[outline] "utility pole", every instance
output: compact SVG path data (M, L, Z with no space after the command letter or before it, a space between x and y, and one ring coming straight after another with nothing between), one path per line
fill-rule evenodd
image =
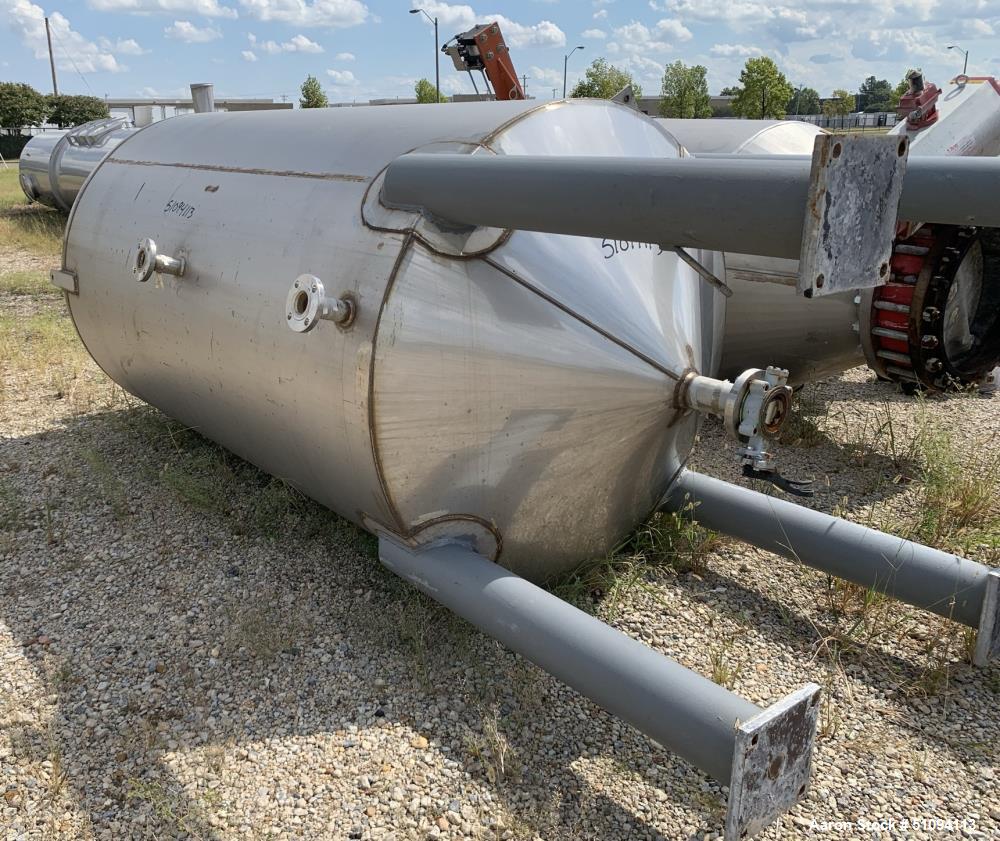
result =
M525 99L527 99L527 81L528 77L526 75L522 75L522 89Z
M436 16L432 18L423 8L414 8L409 10L409 14L418 14L422 13L434 25L435 45L435 82L437 102L441 101L440 88L440 81L439 58L440 55L438 29L438 19Z
M48 17L45 17L45 24L52 79L53 89L53 95L58 96L58 91L56 75L52 46L50 26Z
M568 58L578 50L583 50L584 46L580 45L573 48L568 54L564 56L564 65L563 88L563 98L566 99L567 78Z

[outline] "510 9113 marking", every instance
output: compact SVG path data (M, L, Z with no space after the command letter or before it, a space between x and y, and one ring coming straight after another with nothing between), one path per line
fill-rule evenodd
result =
M649 250L656 249L657 255L664 253L662 247L656 244L615 240L603 239L602 244L603 255L605 259L610 259L621 253L636 250Z

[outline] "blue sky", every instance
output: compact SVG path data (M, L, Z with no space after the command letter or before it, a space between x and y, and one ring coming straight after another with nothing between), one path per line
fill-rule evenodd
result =
M793 84L808 84L826 95L839 86L854 91L867 74L898 80L909 66L918 66L940 83L961 71L962 56L946 46L957 43L971 52L969 74L1000 75L1000 0L911 0L880 3L863 0L510 0L472 5L384 0L58 0L0 0L0 80L25 81L44 91L51 89L42 16L51 17L61 91L114 97L183 95L190 81L214 81L217 96L297 98L299 85L309 72L321 80L332 102L409 95L420 76L433 80L433 29L424 16L406 13L415 4L439 18L442 42L478 21L500 20L518 73L528 75L528 94L549 99L562 83L563 55L578 44L586 48L570 58L570 86L590 61L599 56L631 70L648 94L657 91L664 63L676 60L707 65L712 92L735 82L746 56L766 54L775 58ZM456 72L446 56L441 57L441 83L445 93L473 92L467 76Z

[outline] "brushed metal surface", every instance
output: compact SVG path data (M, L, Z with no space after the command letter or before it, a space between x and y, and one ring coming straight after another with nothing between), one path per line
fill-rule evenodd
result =
M63 267L78 274L79 294L68 303L82 338L100 366L130 391L366 528L418 545L441 536L471 538L487 556L536 581L606 552L651 511L691 449L697 420L674 415L670 372L718 364L721 299L689 268L655 247L517 232L481 235L429 230L427 219L366 225L373 181L398 154L438 144L480 153L678 156L678 146L667 133L631 109L606 102L579 100L539 106L522 102L188 115L137 131L100 165L77 201L68 229ZM305 272L321 279L329 295L352 294L358 314L349 330L325 321L307 334L286 328L286 296L293 281ZM187 264L183 277L157 276L143 285L131 278L134 245L146 237Z
M71 139L76 135L86 134L89 128L113 121L99 120L79 126L71 130L45 132L34 136L25 146L19 158L19 178L22 189L28 198L68 212L89 174L105 156L127 137L137 130L128 126L118 126L103 134L95 145L75 144Z

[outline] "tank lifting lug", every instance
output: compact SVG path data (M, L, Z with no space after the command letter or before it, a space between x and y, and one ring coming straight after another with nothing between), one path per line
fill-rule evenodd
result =
M295 332L303 333L312 330L319 320L330 320L342 328L348 328L356 318L357 306L353 298L349 293L337 298L327 296L323 282L312 274L302 274L295 281L289 291L286 301L286 322L289 328Z
M186 267L186 261L184 257L174 258L167 255L158 253L157 245L153 239L147 238L138 243L135 259L131 270L136 280L143 283L149 280L154 272L179 277L183 277Z

